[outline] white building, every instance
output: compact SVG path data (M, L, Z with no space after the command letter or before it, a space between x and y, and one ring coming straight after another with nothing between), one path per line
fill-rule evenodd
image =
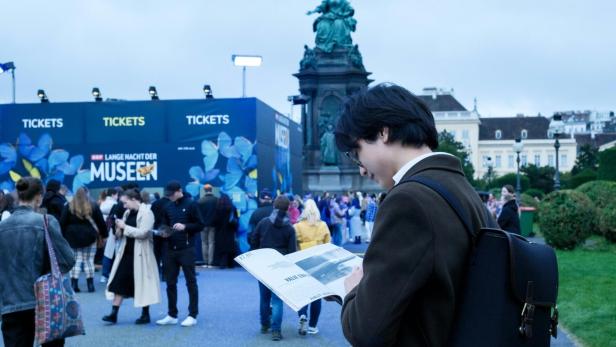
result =
M418 96L426 103L433 113L438 131L445 130L453 134L456 140L464 144L469 152L469 156L475 171L476 178L483 177L488 171L489 158L493 165L493 172L498 176L516 172L516 153L513 147L516 138L520 138L524 146L520 154L521 166L530 163L540 166L555 166L556 161L554 144L555 142L548 130L550 120L542 116L526 117L520 114L516 117L496 118L482 118L477 111L476 104L473 110L469 111L453 97L453 91L434 88L426 88ZM570 171L575 163L577 152L577 148L575 140L570 134L560 138L559 159L559 171L563 172Z

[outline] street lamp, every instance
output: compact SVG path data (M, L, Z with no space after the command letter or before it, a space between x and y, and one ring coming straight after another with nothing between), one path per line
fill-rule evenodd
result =
M102 100L100 89L98 87L94 87L92 90L92 94L95 99L96 102L102 102L103 98Z
M262 62L262 57L257 55L232 55L232 60L235 66L242 66L242 97L245 98L246 96L246 67L259 67Z
M39 97L41 103L49 103L49 100L44 90L43 89L39 89L37 92L37 96Z
M516 198L518 202L521 201L521 194L520 173L520 153L522 152L523 148L523 143L521 142L521 138L516 138L513 147L517 155L516 164L517 162L516 183Z
M488 190L491 183L491 180L493 172L493 166L494 164L491 156L488 156L486 160L486 164L488 168L487 178L488 184Z
M15 94L16 90L15 81L15 66L13 62L8 62L6 63L0 63L0 74L10 70L11 71L12 79L12 103L16 103Z
M556 170L554 180L554 190L557 191L560 189L559 158L558 152L560 147L559 138L564 132L564 124L562 120L562 115L558 114L554 114L552 120L550 123L549 128L555 140L554 146L556 155L555 168Z
M155 86L150 86L148 91L151 98L151 100L159 100L159 99L156 88Z

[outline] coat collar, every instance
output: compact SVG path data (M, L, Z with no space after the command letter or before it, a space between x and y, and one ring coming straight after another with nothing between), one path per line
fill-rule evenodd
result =
M429 170L440 170L453 172L464 176L464 172L463 172L459 158L452 155L444 154L438 154L426 158L417 163L403 176L401 182L424 171Z

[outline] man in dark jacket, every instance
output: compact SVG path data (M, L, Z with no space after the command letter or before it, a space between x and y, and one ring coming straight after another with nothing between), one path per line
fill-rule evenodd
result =
M204 228L201 232L201 241L203 260L206 267L211 267L213 264L215 245L216 228L214 227L214 223L216 215L216 206L219 199L213 195L211 184L205 184L203 188L205 194L198 202L199 209L204 223Z
M272 203L272 194L267 188L263 188L259 194L259 207L254 211L249 220L250 232L254 231L257 225L261 220L270 216L272 212L273 208Z
M290 203L289 199L284 195L279 195L274 202L273 211L269 217L261 220L254 231L250 236L250 242L252 249L268 248L272 248L284 255L295 252L297 248L295 231L288 218L287 213ZM281 325L283 314L283 305L281 299L274 294L265 286L259 282L260 296L260 308L261 332L266 333L271 327L272 331L272 340L277 341L282 340L281 329Z
M41 207L46 209L47 213L53 215L59 221L61 217L63 207L67 201L64 195L60 194L61 183L54 179L52 179L47 182L45 195L44 195Z
M351 97L339 119L336 130L337 147L359 166L360 174L367 176L389 190L377 213L371 242L363 260L363 268L356 269L345 281L347 292L343 305L341 318L344 335L353 346L445 346L454 322L454 314L459 301L465 274L464 269L471 244L462 222L444 199L429 188L418 183L400 183L413 176L427 177L438 182L453 194L461 203L462 208L475 229L487 224L487 214L477 194L465 178L459 159L449 154L432 152L438 147L438 138L433 117L427 106L416 96L399 86L382 84Z
M163 262L167 287L168 307L168 315L164 318L157 321L159 325L177 324L178 320L177 297L177 282L180 266L184 274L189 295L189 316L180 324L185 327L197 325L198 303L198 289L195 270L195 257L194 236L203 229L203 223L196 203L183 195L180 182L170 181L165 188L165 193L171 201L165 207L160 228L162 234L166 239L166 255Z

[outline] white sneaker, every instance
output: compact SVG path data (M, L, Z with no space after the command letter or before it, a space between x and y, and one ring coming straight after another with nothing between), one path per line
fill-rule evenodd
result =
M317 334L319 331L320 330L316 327L308 327L307 332L309 334Z
M301 335L306 335L307 318L306 315L301 315L299 320L299 324L298 333Z
M164 318L156 321L156 323L159 325L173 325L178 323L178 319L172 317L168 315Z
M99 283L106 283L107 279L106 277L102 276L101 276L99 281L101 282Z
M188 327L193 326L197 324L197 320L194 318L190 316L188 316L181 324L181 326L186 327Z

